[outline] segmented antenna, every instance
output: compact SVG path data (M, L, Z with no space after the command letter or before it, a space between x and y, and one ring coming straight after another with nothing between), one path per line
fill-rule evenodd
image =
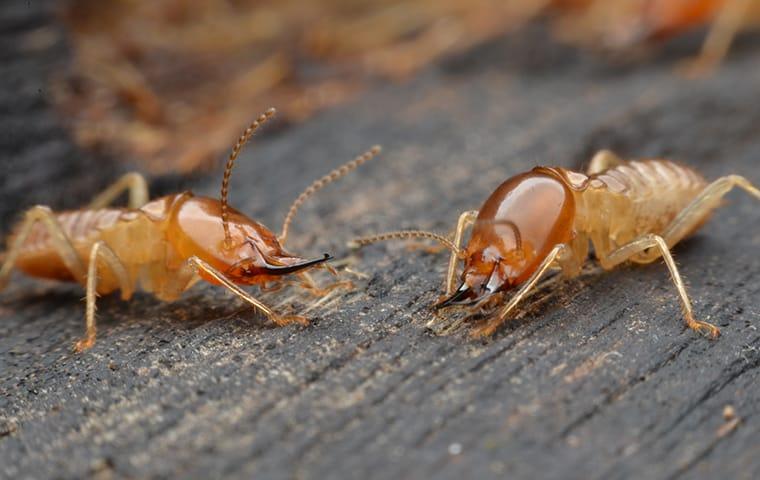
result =
M310 197L315 193L323 188L327 185L339 179L374 157L380 153L381 149L380 145L375 145L368 151L358 156L353 160L335 169L326 175L315 181L298 196L291 206L284 220L281 233L278 239L281 244L285 243L291 223L301 205Z
M221 215L225 239L225 246L229 247L231 239L228 221L229 214L228 211L228 192L229 182L234 163L243 147L250 139L258 128L276 113L275 108L271 108L262 114L252 123L248 127L239 138L233 147L226 164L223 176L221 191Z
M422 238L434 240L448 248L458 256L461 256L461 251L450 239L442 235L426 231L416 230L408 230L404 231L392 231L365 237L355 238L348 243L350 247L355 248L383 241L392 240L409 239Z

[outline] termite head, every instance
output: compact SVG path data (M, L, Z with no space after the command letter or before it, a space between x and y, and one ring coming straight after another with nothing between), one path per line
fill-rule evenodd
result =
M177 200L169 227L168 237L181 259L185 259L196 256L218 270L235 283L245 285L261 284L276 279L281 276L310 268L329 260L330 256L326 254L314 259L307 259L287 252L278 240L275 234L263 225L249 218L237 210L228 207L229 236L227 237L221 221L221 204L219 200L205 197L195 197L185 194L183 198ZM202 277L214 284L214 279Z
M310 260L288 253L283 247L277 236L264 226L229 206L228 201L229 182L234 164L242 148L259 128L275 114L275 109L270 108L249 125L234 145L225 166L219 200L188 195L181 195L172 210L169 239L183 260L196 256L224 274L226 278L238 284L262 284L284 275L304 270L329 260L329 255ZM200 272L203 279L216 284L215 280Z
M161 212L171 211L167 237L183 262L195 255L222 273L225 277L238 284L261 284L283 275L301 271L322 264L331 258L327 253L317 259L307 259L288 253L282 245L286 240L289 226L300 205L314 193L377 155L381 147L376 146L313 183L294 201L287 214L279 237L262 225L229 206L228 199L229 184L234 164L243 147L260 127L275 114L275 110L270 108L249 125L236 142L228 158L223 175L219 200L208 198L194 197L190 194L182 194L168 200L171 205L146 206L143 211L155 210L157 216L161 216ZM202 278L212 283L217 281L201 273Z
M458 289L451 295L438 303L438 307L476 303L495 293L507 290L526 281L556 244L569 242L574 235L575 203L572 192L566 181L552 170L539 167L530 172L515 176L502 183L483 204L473 228L470 240L462 255L464 259L464 269Z

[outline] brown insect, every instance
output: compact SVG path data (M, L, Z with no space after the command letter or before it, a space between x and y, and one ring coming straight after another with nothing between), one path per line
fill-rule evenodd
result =
M624 161L609 151L601 151L593 159L586 174L557 167L539 167L508 179L491 194L479 211L469 211L460 215L453 240L437 234L423 231L398 231L355 239L352 243L359 246L390 239L427 238L436 240L452 251L445 283L446 296L435 306L478 305L499 293L518 288L507 304L496 316L474 331L475 336L492 334L531 291L542 276L551 268L558 266L567 277L577 276L588 257L590 241L602 267L608 270L626 261L645 264L662 257L679 294L687 326L712 337L719 336L719 329L712 324L696 320L683 282L669 249L702 226L732 188L739 187L760 199L760 191L744 178L736 175L722 177L708 184L703 177L690 168L665 160ZM464 231L469 225L473 225L469 244L461 250ZM464 260L459 286L455 288L458 260Z
M276 112L271 108L249 126L234 145L224 172L220 199L201 197L185 192L159 198L149 202L146 180L137 173L129 173L95 198L89 206L80 210L56 213L44 206L36 206L29 210L9 238L9 248L0 272L0 290L5 286L14 267L31 276L66 281L75 281L86 286L86 336L74 345L79 352L92 346L96 337L95 296L121 289L122 299L129 299L137 286L165 301L173 301L199 280L222 286L263 313L278 326L294 322L308 323L304 317L296 315L281 316L237 285L279 285L284 275L298 273L303 287L318 293L325 292L315 285L305 270L324 266L330 255L308 259L289 253L284 247L290 225L299 207L314 193L369 160L381 151L377 146L314 182L293 203L286 216L279 237L261 224L228 206L228 186L234 163L244 145L261 125ZM129 192L129 208L107 207L125 191Z

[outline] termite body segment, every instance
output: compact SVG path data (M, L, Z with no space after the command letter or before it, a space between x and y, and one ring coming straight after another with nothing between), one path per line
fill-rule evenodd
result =
M595 254L603 269L610 269L626 261L649 263L661 257L665 261L680 297L686 322L689 327L714 337L719 334L718 327L694 319L691 303L669 249L700 227L720 204L723 196L734 187L740 187L760 200L760 191L742 177L733 175L720 178L709 184L694 170L667 160L624 161L608 151L602 151L595 156L587 173L580 173L557 167L539 167L508 179L495 190L478 211L466 212L460 216L453 243L444 238L440 239L451 248L452 254L446 279L446 296L436 307L477 304L496 293L516 290L507 305L482 327L473 331L477 335L490 335L505 321L518 303L527 296L544 273L557 266L569 277L577 276L588 257L589 244L593 244ZM384 239L417 237L419 232L394 232L356 239L353 243L361 245ZM460 249L465 229L471 225L473 230L465 249ZM457 265L461 259L464 263L463 273L457 276Z
M74 346L79 351L92 347L95 340L95 296L121 290L122 298L129 299L138 287L164 301L173 301L199 280L222 286L261 311L277 325L307 321L302 316L281 316L239 286L281 282L284 275L298 273L305 288L317 289L305 271L330 259L329 255L308 259L290 253L283 247L289 225L298 207L313 193L376 155L380 149L376 147L315 182L298 198L289 211L279 237L263 225L227 205L228 182L234 161L255 130L275 112L271 109L257 119L238 140L227 163L220 199L196 196L189 192L165 196L149 202L146 181L137 173L128 174L94 200L89 207L75 211L55 213L43 205L32 208L14 230L8 242L9 248L0 272L0 290L4 287L14 267L30 276L81 283L87 288L86 336ZM129 208L115 208L107 206L125 190L129 192Z

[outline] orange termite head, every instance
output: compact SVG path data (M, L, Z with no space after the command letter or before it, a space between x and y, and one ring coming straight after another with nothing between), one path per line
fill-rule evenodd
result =
M249 125L234 145L227 161L223 175L220 199L197 197L187 194L180 195L174 201L169 229L169 237L180 257L185 260L195 255L221 272L236 284L261 284L285 274L297 272L324 262L332 258L327 254L320 258L310 260L290 254L284 249L275 234L264 226L229 206L228 201L229 182L234 164L242 148L262 125L275 114L275 108L270 108ZM202 274L203 279L216 284L214 279Z
M283 275L303 270L325 262L331 258L328 254L315 259L306 259L287 252L272 232L263 225L249 218L237 210L228 207L229 237L226 237L221 218L221 202L216 199L204 197L194 197L187 193L176 199L169 225L169 238L179 256L184 259L196 256L221 272L234 283L248 285L261 284ZM204 276L204 280L215 281Z
M500 185L485 202L480 210L469 242L463 254L465 263L460 286L452 295L438 303L437 307L478 302L497 292L504 291L527 280L556 244L569 242L574 236L575 201L570 188L564 180L549 169L538 167L532 171L514 176Z
M155 203L142 208L147 213L161 216L161 212L171 211L168 238L183 261L196 256L221 272L230 280L239 284L260 284L286 274L297 272L324 263L332 257L328 254L316 259L307 259L288 253L282 245L287 237L288 227L300 205L314 193L377 155L381 149L378 145L311 184L292 204L284 221L281 235L277 236L264 226L230 207L228 202L229 184L234 164L243 147L258 129L262 125L275 114L275 108L270 108L249 125L234 145L225 166L219 200L183 194L173 197L167 197L166 204ZM216 283L215 279L202 275L205 280Z

